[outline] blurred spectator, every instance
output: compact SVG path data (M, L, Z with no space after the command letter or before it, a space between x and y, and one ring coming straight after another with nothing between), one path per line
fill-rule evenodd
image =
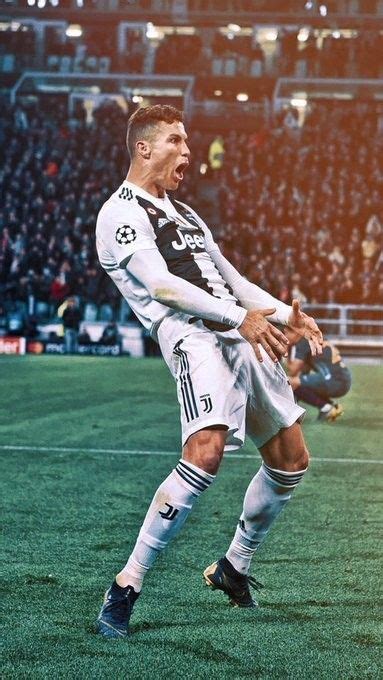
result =
M26 320L26 316L22 308L15 302L10 308L7 315L7 331L9 335L21 336L24 335Z
M213 171L221 169L223 164L225 151L224 148L224 141L222 136L218 135L211 143L209 147L208 158L210 167Z
M78 344L84 345L88 345L92 343L91 338L86 328L82 328L79 333L78 336Z
M298 299L302 306L308 301L306 296L301 287L301 278L299 274L294 274L292 277L292 281L291 298Z
M113 322L109 322L105 326L99 342L105 345L115 345L121 343L121 336L118 330L117 324Z
M56 308L65 298L69 292L69 287L65 280L64 274L58 274L53 280L50 287L50 298Z
M28 316L25 323L24 330L23 334L29 339L33 339L38 337L39 335L39 331L36 317L32 315Z
M378 253L379 249L379 245L372 233L367 233L364 239L361 244L362 253L363 257L369 259L374 257Z
M1 303L0 306L0 337L5 336L7 333L8 328L7 315L6 311L3 305Z
M77 305L77 302L75 298L68 298L66 307L62 315L62 319L64 331L64 336L65 352L68 354L75 354L78 350L78 340L80 325L82 317L80 310Z

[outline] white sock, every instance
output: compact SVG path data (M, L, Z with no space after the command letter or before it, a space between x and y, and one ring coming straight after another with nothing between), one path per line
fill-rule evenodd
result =
M178 534L192 508L193 503L202 492L207 489L215 477L189 462L180 460L177 466L157 489L147 513L136 543L127 563L122 571L137 593L141 590L143 580L145 575L154 562L160 551L164 549L171 539Z
M303 476L306 470L295 472L288 472L272 469L264 463L250 483L245 495L243 509L235 534L226 556L236 570L243 574L248 573L253 555L265 538L272 524L290 499L292 492Z

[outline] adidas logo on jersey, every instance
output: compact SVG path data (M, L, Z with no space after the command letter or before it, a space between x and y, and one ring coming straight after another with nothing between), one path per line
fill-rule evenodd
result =
M121 191L118 195L119 198L130 201L131 200L133 199L133 193L131 189L127 187L122 187Z
M166 218L159 218L158 221L158 228L162 228L169 224L170 224L174 223L170 220Z

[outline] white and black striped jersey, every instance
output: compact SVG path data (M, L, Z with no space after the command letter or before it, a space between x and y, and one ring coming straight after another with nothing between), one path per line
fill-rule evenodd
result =
M126 267L130 258L136 251L157 248L166 262L169 272L191 283L215 297L239 304L232 291L222 277L209 254L218 248L208 227L190 207L166 195L163 199L155 197L128 181L124 181L117 191L105 202L98 215L96 231L96 242L98 255L101 265L111 277L144 327L151 329L155 326L166 316L174 313L173 310L153 299L139 280L131 275ZM229 327L215 322L205 321L209 328L226 331Z

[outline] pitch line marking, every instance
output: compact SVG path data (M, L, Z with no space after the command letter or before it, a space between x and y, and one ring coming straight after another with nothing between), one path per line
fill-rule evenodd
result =
M96 453L117 455L138 456L180 456L180 451L159 451L147 450L125 449L108 449L96 448L74 447L58 447L19 445L0 445L0 450L7 451L23 451L46 452L69 453ZM375 459L336 458L313 457L310 461L317 462L368 464L383 464L383 460ZM261 457L257 454L250 454L232 453L228 452L224 460L233 459L254 459Z

